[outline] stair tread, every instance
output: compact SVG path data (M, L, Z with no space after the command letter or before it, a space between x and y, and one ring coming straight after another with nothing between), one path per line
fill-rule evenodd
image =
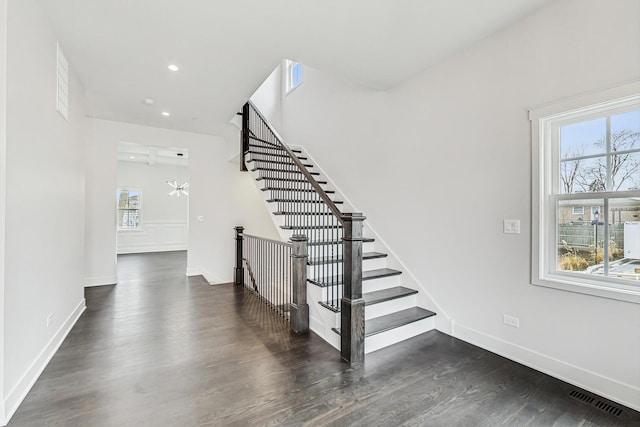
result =
M375 304L393 300L416 294L419 291L400 286L389 288L383 290L364 293L362 296L365 302L365 306L369 306ZM319 302L319 304L328 309L335 312L340 312L340 300L334 300L332 300Z
M263 191L271 190L276 191L281 191L300 192L315 192L316 190L312 188L310 189L301 189L291 188L271 187L265 187L260 189ZM326 194L332 194L336 192L333 190L324 190Z
M306 183L309 181L305 179L303 180L286 178L268 177L259 177L255 179L257 180L255 181L276 181L295 182ZM327 184L327 181L317 180L315 181L319 184Z
M309 260L308 264L311 265L331 263L337 262L341 262L344 258L341 256L334 256L330 257L317 257ZM378 252L366 252L362 255L363 260L367 260L387 257L387 254Z
M372 305L383 302L404 297L411 295L417 294L419 291L400 286L396 286L398 287L394 287L372 292L363 293L363 298L365 302L365 306Z
M322 200L314 200L292 199L287 199L276 198L272 199L268 199L267 202L271 203L272 202L295 203L301 202L304 203L324 203L324 201ZM338 204L343 204L344 202L342 201L334 200L333 203Z
M401 271L387 268L383 268L379 269L369 270L362 272L362 281L370 280L374 280L380 278L389 277L399 275L403 273ZM319 279L307 279L307 281L315 285L323 287L336 284L339 285L343 283L343 278L340 274L339 276L323 277Z
M365 321L365 337L367 337L394 329L408 324L434 316L436 313L430 311L419 307L412 307L412 308L396 312L388 315L382 316ZM333 328L334 332L340 334L340 328Z
M248 153L252 155L260 155L272 157L285 158L289 158L291 157L287 154L275 154L266 152L262 152L249 150ZM300 160L308 160L308 158L303 156L295 156Z
M279 164L288 165L296 165L292 162L285 162L273 160L259 159L250 159L245 162L250 163L257 162L264 163ZM304 164L302 165L308 168L314 166L311 164L302 163Z
M250 171L254 172L259 171L266 171L283 172L295 174L302 174L302 172L298 170L288 171L290 170L259 167L255 167ZM321 174L318 172L311 172L309 171L310 174L315 176L319 176Z
M272 147L268 146L253 144L252 145L250 142L249 147L259 148L262 149L268 149L280 151L284 151L284 149L280 147L275 147L277 146ZM302 153L302 151L298 149L291 149L291 151L295 153L300 154Z
M313 215L322 216L333 215L333 213L331 212L293 212L277 211L272 213L274 214L272 215Z
M310 226L304 225L298 226L290 225L286 225L284 226L280 226L281 229L290 230L298 230L311 229L316 230L329 229L333 229L342 228L342 226L340 225L320 225Z
M340 241L312 241L308 242L308 246L328 245L341 244L343 244L342 243L341 239ZM375 240L376 239L370 238L363 238L363 243L374 242Z

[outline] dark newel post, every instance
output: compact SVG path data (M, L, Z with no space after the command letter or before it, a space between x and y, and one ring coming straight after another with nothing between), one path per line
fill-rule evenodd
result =
M293 301L290 306L290 327L292 332L297 334L308 332L309 328L309 308L307 302L307 244L308 236L296 234L291 237L292 245L292 269L293 281L292 285L293 289Z
M346 213L342 215L344 230L344 270L343 274L344 282L343 297L341 301L341 358L352 366L357 366L362 364L364 360L364 301L362 297L362 237L364 216L360 213Z
M244 285L243 259L243 235L244 227L240 226L235 226L236 236L236 260L235 275L235 279L234 283L237 285Z
M240 171L247 171L245 160L245 155L249 150L249 103L247 103L243 106L242 113L242 127L241 136Z

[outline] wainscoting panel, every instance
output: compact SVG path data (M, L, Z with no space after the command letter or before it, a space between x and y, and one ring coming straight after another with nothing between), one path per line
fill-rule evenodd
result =
M147 221L143 223L141 230L119 230L117 233L117 253L120 254L182 250L186 250L188 245L188 224L185 222L177 222Z

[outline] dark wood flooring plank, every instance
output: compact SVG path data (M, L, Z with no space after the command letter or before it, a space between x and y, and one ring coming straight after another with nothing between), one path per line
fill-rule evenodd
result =
M570 385L438 332L433 331L368 355L363 368L354 371L341 362L338 352L315 335L291 336L286 322L250 294L230 284L211 286L201 277L185 278L186 256L184 252L119 256L118 270L119 285L86 289L87 309L8 425L13 426L252 426L256 425L413 426L615 426L640 425L640 414L624 407L626 418L619 418L569 397Z

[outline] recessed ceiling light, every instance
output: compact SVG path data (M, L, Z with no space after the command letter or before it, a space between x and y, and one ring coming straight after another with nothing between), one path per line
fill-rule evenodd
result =
M135 159L135 156L129 156L129 159Z
M179 70L179 67L173 64L170 64L168 67L168 69L175 72Z
M170 116L170 113L168 112L162 112L162 115L166 117Z

